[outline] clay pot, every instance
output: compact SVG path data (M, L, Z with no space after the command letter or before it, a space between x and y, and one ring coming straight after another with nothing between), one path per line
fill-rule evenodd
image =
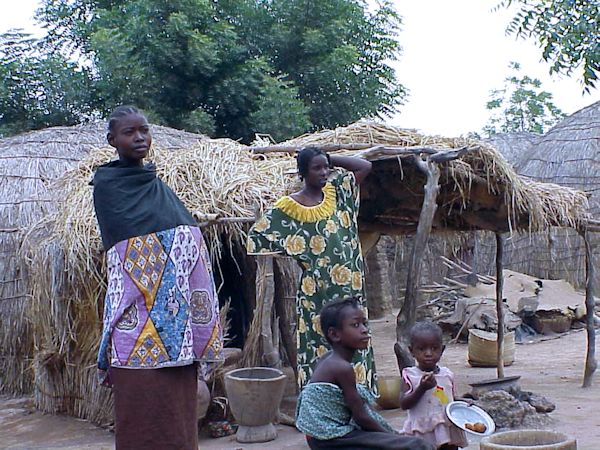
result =
M512 431L501 432L485 438L480 443L480 450L577 450L576 440L570 438L562 433L544 430L516 430Z
M400 408L401 378L398 376L380 376L377 380L377 384L379 393L379 397L377 400L377 404L383 409L395 409Z
M286 383L286 377L283 372L277 369L261 367L235 369L225 374L225 387L231 411L239 426L236 436L236 440L243 443L264 442L277 438L277 431L273 424L282 398Z

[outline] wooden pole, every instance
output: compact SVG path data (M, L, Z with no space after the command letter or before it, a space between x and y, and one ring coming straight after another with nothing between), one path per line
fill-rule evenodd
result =
M257 309L260 308L261 320L260 342L262 349L262 362L269 367L280 367L279 349L274 346L272 326L273 322L273 318L274 287L273 264L273 257L267 256L257 256Z
M500 233L496 233L496 297L497 322L497 378L504 378L504 319L503 296L503 244L504 244L502 235Z
M408 341L410 328L414 325L416 318L416 309L423 257L432 227L433 220L437 207L436 203L439 186L440 171L436 163L429 158L423 161L419 155L414 160L418 168L426 175L427 179L424 189L424 198L409 264L404 302L397 317L396 328L396 342L394 349L400 371L405 367L415 363L408 349Z
M593 288L594 272L593 254L590 242L588 238L589 234L586 230L581 235L584 240L586 256L586 297L585 301L586 309L586 322L587 348L584 375L582 387L586 388L591 387L592 383L593 375L597 368L597 362L595 359L595 339L594 316L594 292Z

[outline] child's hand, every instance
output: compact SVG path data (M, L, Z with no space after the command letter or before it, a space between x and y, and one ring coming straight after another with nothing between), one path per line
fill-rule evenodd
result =
M435 374L433 372L425 375L421 378L420 386L425 390L433 389L436 385L437 387L437 382L435 378Z

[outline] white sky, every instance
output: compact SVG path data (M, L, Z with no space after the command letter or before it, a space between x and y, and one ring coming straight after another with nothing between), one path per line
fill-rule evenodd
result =
M500 0L394 0L397 10L403 18L403 27L399 37L403 50L400 61L394 64L399 81L410 89L410 97L399 114L389 120L391 124L418 129L425 133L455 136L473 131L480 131L490 115L485 106L491 90L502 88L506 77L510 74L508 67L510 60L522 64L520 74L538 78L542 81L542 88L554 94L554 103L566 113L570 114L600 99L600 88L585 95L576 74L571 78L548 75L549 65L540 61L541 52L531 40L517 40L512 36L506 36L504 30L513 14L507 10L490 11ZM41 33L34 24L33 15L39 0L0 0L0 34L11 28L22 28L30 32Z

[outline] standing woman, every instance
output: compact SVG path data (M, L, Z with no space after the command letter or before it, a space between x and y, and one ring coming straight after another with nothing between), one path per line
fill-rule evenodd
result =
M301 389L310 379L316 359L327 352L326 341L320 330L319 314L324 303L340 297L357 297L366 311L364 291L364 265L358 233L357 221L359 206L359 191L358 186L371 170L371 163L360 158L329 155L315 147L306 147L297 154L298 173L305 184L300 191L280 198L270 210L254 224L249 233L247 244L247 254L281 253L294 258L303 270L296 298L297 317L297 368L298 384ZM364 384L372 391L376 391L374 359L371 346L358 352L354 361L357 382Z
M154 164L142 164L153 142L146 117L132 106L117 107L109 119L107 140L118 152L118 159L98 167L93 180L95 209L104 248L107 252L108 283L104 309L103 328L98 358L98 365L103 383L113 386L115 410L115 438L117 450L136 449L174 449L197 450L197 387L198 375L208 362L220 360L222 352L222 332L220 327L218 302L207 248L195 220L172 190L158 178Z

